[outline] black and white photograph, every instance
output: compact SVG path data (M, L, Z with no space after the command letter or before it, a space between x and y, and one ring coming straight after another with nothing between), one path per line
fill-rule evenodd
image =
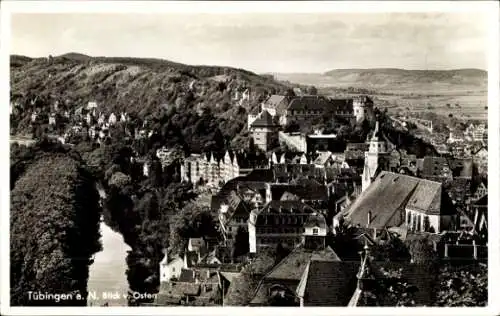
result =
M2 260L2 315L21 307L31 315L68 307L75 313L121 314L117 308L139 307L155 314L171 314L169 307L212 307L211 314L233 307L426 307L462 307L451 314L494 315L495 295L492 287L499 269L498 213L488 221L488 192L493 189L493 208L498 206L498 36L495 44L491 34L500 27L496 2L422 2L418 10L408 2L375 3L348 2L178 2L168 3L56 1L27 2L4 1L2 16L2 50L4 103L9 102L9 121L3 124L10 167L2 195ZM389 311L400 316L413 309L406 308ZM208 309L180 309L203 314Z

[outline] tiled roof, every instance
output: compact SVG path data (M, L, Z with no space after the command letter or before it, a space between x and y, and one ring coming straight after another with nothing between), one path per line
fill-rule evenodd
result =
M251 123L251 127L270 127L278 125L274 122L274 121L273 117L265 110L258 115L258 117Z
M327 227L326 221L323 215L318 213L314 214L312 214L309 216L304 224L304 227L319 227L323 229L326 229Z
M271 95L265 102L266 105L276 108L278 110L283 110L288 105L287 98L286 96L278 95Z
M314 161L314 163L320 165L324 165L328 160L328 159L332 157L332 153L330 152L321 152L318 156Z
M155 304L164 306L175 305L180 305L181 303L181 297L179 296L172 296L171 294L161 293L162 292L158 293L156 297Z
M258 214L267 213L265 212L272 213L277 213L281 211L285 213L297 213L301 214L308 213L313 213L315 210L306 204L299 201L281 201L275 200L269 202L262 208L257 211Z
M302 291L298 291L298 294L304 298L304 306L346 306L356 288L357 281L356 274L359 268L359 262L325 261L316 261L314 260L310 262L307 270L304 274L304 286Z
M195 280L195 271L190 269L182 269L181 272L179 279L179 282L194 282Z
M474 203L473 205L476 206L486 206L487 208L488 204L488 195L486 195L484 196L475 202Z
M314 260L321 261L338 261L339 259L333 250L329 247L323 250L310 251L301 247L296 248L270 271L260 282L255 293L254 297L251 302L251 305L264 305L267 300L268 291L271 286L278 284L285 286L291 291L294 292L299 284L301 278L310 260L314 257Z
M419 210L426 213L433 213L442 211L439 207L441 203L443 191L440 183L430 181L414 177L383 171L379 175L375 180L360 196L351 206L341 213L347 215L347 220L355 225L366 226L369 212L371 212L372 216L369 227L381 229L385 227L394 216L402 216L402 214L397 214L401 207L408 206ZM396 222L405 220L400 217Z
M287 110L313 110L318 111L316 110L322 111L333 110L335 105L326 98L321 96L302 96L298 97L292 99L289 105Z

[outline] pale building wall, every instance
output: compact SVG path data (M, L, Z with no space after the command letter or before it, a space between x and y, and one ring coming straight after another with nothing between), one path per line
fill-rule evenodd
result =
M173 278L179 278L181 271L184 266L184 261L180 258L178 258L167 264L166 262L167 260L167 256L165 256L165 257L160 264L160 282L168 282Z
M317 226L313 227L305 227L305 231L304 234L310 236L325 236L327 235L327 231L326 228L322 228ZM314 230L317 229L317 234L314 234Z
M249 243L249 252L252 253L256 253L257 249L256 234L255 226L253 223L255 222L256 218L255 214L251 214L251 218L248 222Z

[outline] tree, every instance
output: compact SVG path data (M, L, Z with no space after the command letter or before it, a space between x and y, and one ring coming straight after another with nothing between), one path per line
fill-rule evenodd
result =
M318 91L316 87L314 86L310 86L308 89L308 94L313 95L317 95Z
M417 239L410 241L408 246L411 256L412 261L415 263L424 264L428 264L432 265L438 262L438 257L437 253L434 249L433 243L428 237L424 237L426 238Z
M11 228L10 232L11 288L11 305L18 306L42 305L47 306L86 306L86 300L77 300L76 295L86 298L88 271L92 255L101 250L99 229L100 215L99 198L92 175L85 169L82 160L68 153L50 153L38 158L26 171L16 183L11 195ZM49 293L61 293L74 294L73 299L57 301L53 299L38 301L29 298L28 291L37 291L41 289Z
M372 252L376 260L385 261L409 261L411 257L407 246L397 237L394 237L383 243L375 245Z
M296 95L293 89L290 88L286 90L285 96L289 98L293 97L297 96Z
M412 284L409 283L404 277L404 273L403 269L388 268L390 269L381 268L381 276L377 280L376 294L375 294L377 306L387 306L399 307L403 306L408 307L416 306L415 301L415 294L418 290L418 288Z
M438 284L435 306L458 307L474 307L487 306L488 298L488 277L487 268L481 264L456 267L450 266L444 266L440 271L438 275Z

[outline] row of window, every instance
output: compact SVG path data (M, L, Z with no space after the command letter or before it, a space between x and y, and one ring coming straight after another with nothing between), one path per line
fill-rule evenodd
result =
M301 227L257 227L256 230L257 234L301 234L305 232L305 229Z
M301 225L305 222L306 218L306 216L292 216L283 214L283 215L274 216L268 215L270 216L264 216L264 224L269 225L275 224L276 225L281 225L279 224L287 225L285 224L292 225L297 225L297 224ZM289 210L284 210L285 213ZM290 212L293 213L293 210Z

